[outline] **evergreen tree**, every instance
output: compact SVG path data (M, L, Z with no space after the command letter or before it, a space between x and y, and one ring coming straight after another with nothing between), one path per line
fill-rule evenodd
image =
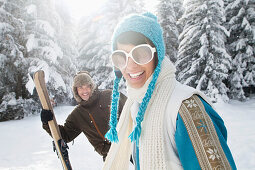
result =
M230 35L227 42L228 46L228 50L232 57L233 63L232 61L233 66L230 72L228 80L228 85L230 89L229 96L234 99L245 100L245 88L247 92L246 94L247 96L253 92L254 94L255 82L255 56L254 58L255 52L255 0L247 0L243 1L235 0L229 0L226 3L226 16L227 20L226 22L226 26L230 33Z
M15 119L20 119L29 114L38 113L41 109L37 94L33 94L34 90L34 82L29 74L40 69L44 70L46 74L46 80L51 97L56 99L57 103L66 103L72 101L72 78L76 71L76 67L73 63L77 53L72 32L72 25L69 13L64 10L63 5L60 0L49 1L29 0L12 0L6 1L0 0L0 31L1 35L0 40L0 66L1 64L0 73L1 78L0 83L0 121Z
M184 10L183 1L184 0L171 0L173 6L173 10L174 10L177 22L176 24L177 24L178 31L180 34L183 30L183 26L184 27L181 23L182 22L178 22L181 17L183 16L185 8Z
M78 68L81 70L88 70L99 87L101 89L110 88L112 85L112 81L114 77L112 73L112 66L110 58L111 50L111 38L114 29L118 22L125 16L131 13L136 12L140 12L141 8L135 0L130 1L126 0L113 0L111 1L107 1L103 8L93 14L89 17L84 18L80 21L79 30L79 57L78 59L79 63Z
M24 50L25 52L24 43L24 39L25 27L24 22L21 17L23 16L24 10L24 0L10 0L6 1L2 0L0 2L0 59L0 97L0 121L3 121L11 119L21 119L24 115L23 106L26 102L27 95L24 81L26 73L27 73L25 68L27 63L24 57Z
M30 64L28 70L30 73L41 69L45 71L46 82L48 86L49 93L51 98L54 98L57 103L69 103L72 99L72 78L76 71L76 67L74 66L73 61L75 56L74 43L72 46L71 44L74 38L71 37L72 34L68 34L73 30L69 28L71 23L70 21L71 19L68 14L64 12L64 11L59 5L58 1L50 1L52 0L45 1L35 0L31 1L27 4L26 29L27 41L26 46L27 52L27 56ZM31 78L27 83L27 87L32 95L34 88L33 83Z
M222 26L221 26L225 18L223 4L223 0L188 0L184 2L185 12L180 21L184 26L183 31L179 37L180 42L178 54L178 59L176 63L177 69L178 70L177 77L180 81L191 86L203 91L215 102L220 96L224 101L228 101L227 93L228 89L223 82L227 78L229 69L231 68L231 56L226 52L224 43L226 35L228 35L228 31Z
M62 27L61 25L62 30L61 33L57 34L57 40L60 47L63 52L63 56L64 57L59 60L61 69L62 77L65 83L68 87L67 89L69 96L67 101L62 100L64 101L62 102L67 102L71 101L68 99L73 98L72 86L73 82L73 76L78 72L77 67L77 62L76 58L78 57L77 42L75 34L75 21L71 16L71 11L67 10L68 6L62 1L64 0L57 0L56 7L57 13L58 13L60 17L62 22Z
M180 9L178 9L179 5L175 0L160 0L159 3L157 11L159 18L160 23L163 29L163 36L165 41L166 51L166 56L173 62L175 62L177 60L177 56L179 43L178 38L179 34L179 30L177 24L177 16L179 16ZM174 5L175 3L175 7Z
M181 18L184 13L184 9L185 10L183 6L183 0L171 0L174 12L175 12L175 17L176 15L177 20Z

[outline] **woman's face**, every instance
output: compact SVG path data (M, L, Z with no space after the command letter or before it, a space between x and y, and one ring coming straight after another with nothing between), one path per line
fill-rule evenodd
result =
M127 65L125 68L121 69L123 76L131 87L134 88L141 88L152 74L153 74L155 67L155 57L148 63L144 65L140 65L134 62L132 58L131 59L129 56ZM135 46L136 45L128 44L123 44L117 43L117 49L126 51L128 54Z

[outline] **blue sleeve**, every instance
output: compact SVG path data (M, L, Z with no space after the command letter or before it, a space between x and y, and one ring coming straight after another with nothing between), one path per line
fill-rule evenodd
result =
M193 147L188 133L180 115L178 114L177 116L176 125L175 140L178 153L181 162L184 169L195 170L201 169L194 149ZM217 133L220 143L232 169L236 169L236 166L229 148L227 144L227 131L223 121L221 118L213 108L201 98L200 99L204 106L207 113L210 117L213 123Z

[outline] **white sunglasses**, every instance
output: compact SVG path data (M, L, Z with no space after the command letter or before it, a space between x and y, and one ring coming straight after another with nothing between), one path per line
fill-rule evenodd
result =
M134 62L140 65L144 65L150 62L153 58L156 51L156 47L152 47L148 44L142 44L137 46L136 46L128 53L122 50L115 50L111 55L112 62L114 66L120 69L122 69L126 67L128 62L128 57L132 58Z

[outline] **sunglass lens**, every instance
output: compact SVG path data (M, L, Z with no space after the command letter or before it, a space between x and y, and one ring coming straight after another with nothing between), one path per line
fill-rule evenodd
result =
M125 53L121 52L114 52L112 55L112 61L114 65L115 66L119 68L124 68L126 64L126 57Z
M133 50L132 55L135 61L140 64L146 64L151 60L153 56L152 57L152 52L150 48L147 46L141 46Z

